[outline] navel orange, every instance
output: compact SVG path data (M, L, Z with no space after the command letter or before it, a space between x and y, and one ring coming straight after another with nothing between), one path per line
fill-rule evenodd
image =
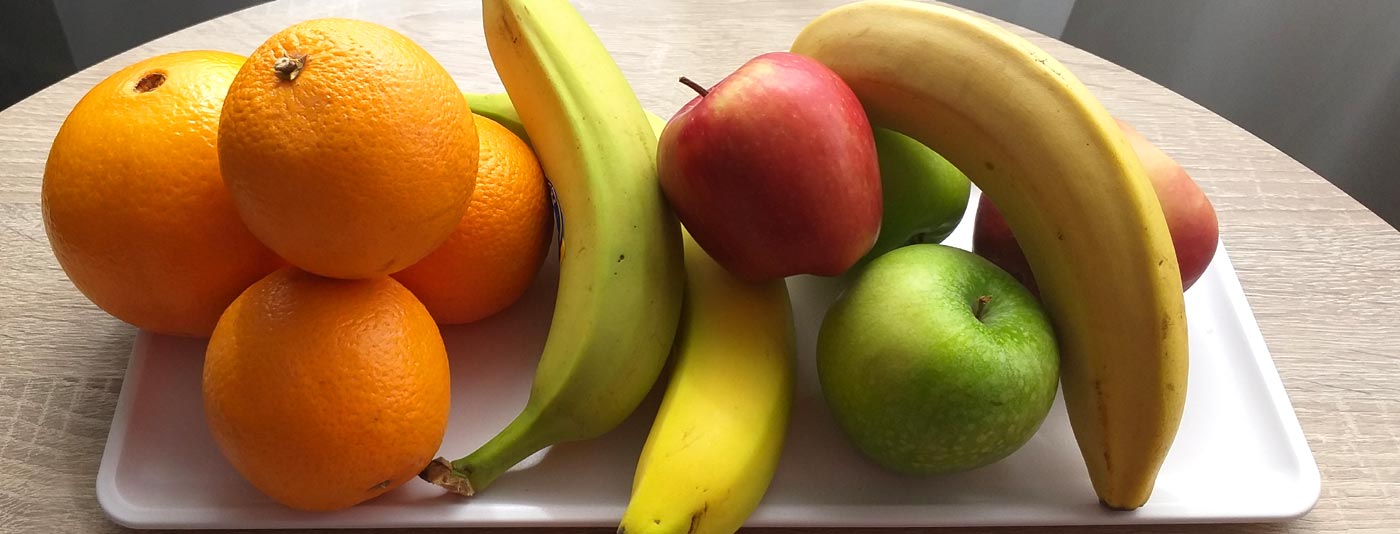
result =
M188 51L152 57L121 69L93 87L70 112L54 140L45 168L41 196L44 226L58 262L75 286L99 308L137 327L161 333L207 337L224 309L242 290L283 263L256 239L242 223L220 175L216 146L217 128L225 93L245 58L217 51Z
M534 279L547 253L552 232L552 210L541 166L529 145L509 130L488 118L475 116L480 153L475 187L466 213L446 242L428 256L394 276L420 299L440 324L470 323L497 313L518 300Z
M223 109L219 137L220 166L242 216L255 235L292 264L320 275L341 278L362 278L393 273L423 258L447 238L464 213L474 182L478 146L469 106L448 72L421 47L395 31L373 23L342 19L319 19L299 23L277 33L256 49L232 83Z
M449 365L442 338L429 313L408 290L389 277L354 280L329 279L287 266L252 285L227 308L209 342L203 373L203 400L208 427L223 454L246 481L285 506L307 510L340 510L384 493L415 477L435 456L445 433L450 403Z

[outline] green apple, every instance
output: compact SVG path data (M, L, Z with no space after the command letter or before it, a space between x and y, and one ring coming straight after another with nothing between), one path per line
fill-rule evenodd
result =
M958 226L964 215L970 199L970 181L965 175L939 154L914 139L894 131L877 127L873 129L881 179L882 197L882 219L877 242L859 263L864 264L885 253L908 244L942 242Z
M827 312L817 339L817 366L821 390L839 426L862 453L880 465L899 472L918 474L955 472L991 464L1015 452L1033 436L1046 417L1056 394L1060 364L1053 330L1039 302L1010 275L987 260L963 250L938 244L916 244L897 249L871 261Z

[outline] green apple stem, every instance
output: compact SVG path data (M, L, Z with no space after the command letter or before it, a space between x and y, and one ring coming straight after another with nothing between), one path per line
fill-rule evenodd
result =
M688 77L683 76L679 78L679 82L689 87L698 93L702 97L707 96L709 91L699 84L688 78Z
M991 301L992 297L989 295L983 295L978 298L976 307L974 310L974 315L979 321L981 320L987 304Z

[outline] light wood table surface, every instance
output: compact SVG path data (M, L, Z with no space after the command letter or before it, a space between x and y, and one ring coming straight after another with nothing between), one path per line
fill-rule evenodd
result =
M1048 529L1065 532L1400 532L1400 306L1400 233L1316 174L1249 133L1183 97L1112 64L1053 39L1016 28L1064 62L1108 107L1185 166L1218 209L1222 237L1322 472L1323 494L1315 509L1301 520L1280 524ZM297 21L324 16L361 18L385 24L415 39L445 65L466 92L500 92L482 37L478 4L470 1L280 0L208 22L156 40L91 67L0 113L0 433L0 532L103 532L124 530L105 519L94 496L95 477L136 330L99 311L74 289L53 258L41 220L39 195L44 164L52 140L66 114L85 92L118 68L155 54L188 49L217 49L246 54L274 32ZM693 95L675 81L682 74L712 84L755 54L785 49L802 26L836 1L753 0L637 2L582 0L575 2L612 52L647 108L667 116ZM1022 528L986 531L1031 532Z

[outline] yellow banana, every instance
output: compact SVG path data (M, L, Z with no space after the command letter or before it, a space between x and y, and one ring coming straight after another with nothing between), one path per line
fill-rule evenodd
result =
M673 350L673 366L664 397L639 462L632 495L618 532L638 533L693 532L701 533L734 532L756 508L773 477L785 439L795 385L795 329L786 285L781 281L752 285L736 279L712 260L683 229L686 284L680 325ZM524 129L508 97L503 94L468 94L474 112L495 120L513 131ZM666 120L648 112L654 132L659 135Z
M563 221L560 251L560 281L551 327L526 407L506 428L470 455L451 462L438 458L423 473L423 478L466 496L481 490L511 467L550 444L594 438L616 427L634 410L654 384L668 356L678 323L683 289L683 253L679 225L665 203L657 181L655 163L656 138L648 118L623 74L581 16L565 0L484 0L483 9L486 42L494 64L545 171L556 191Z
M686 288L681 325L674 351L674 365L663 400L637 465L631 497L618 530L619 534L703 534L736 532L758 505L774 475L786 436L794 391L796 357L794 326L788 292L782 280L756 284L743 283L714 262L687 234L685 240Z
M946 156L1002 208L1031 266L1057 333L1062 359L1062 386L1071 423L1096 493L1108 507L1131 510L1146 503L1178 427L1186 395L1187 359L1186 322L1177 262L1161 208L1137 158L1105 109L1063 65L1033 44L985 20L949 8L898 0L869 0L829 10L802 30L790 50L815 58L836 71L859 96L873 124L905 133Z

